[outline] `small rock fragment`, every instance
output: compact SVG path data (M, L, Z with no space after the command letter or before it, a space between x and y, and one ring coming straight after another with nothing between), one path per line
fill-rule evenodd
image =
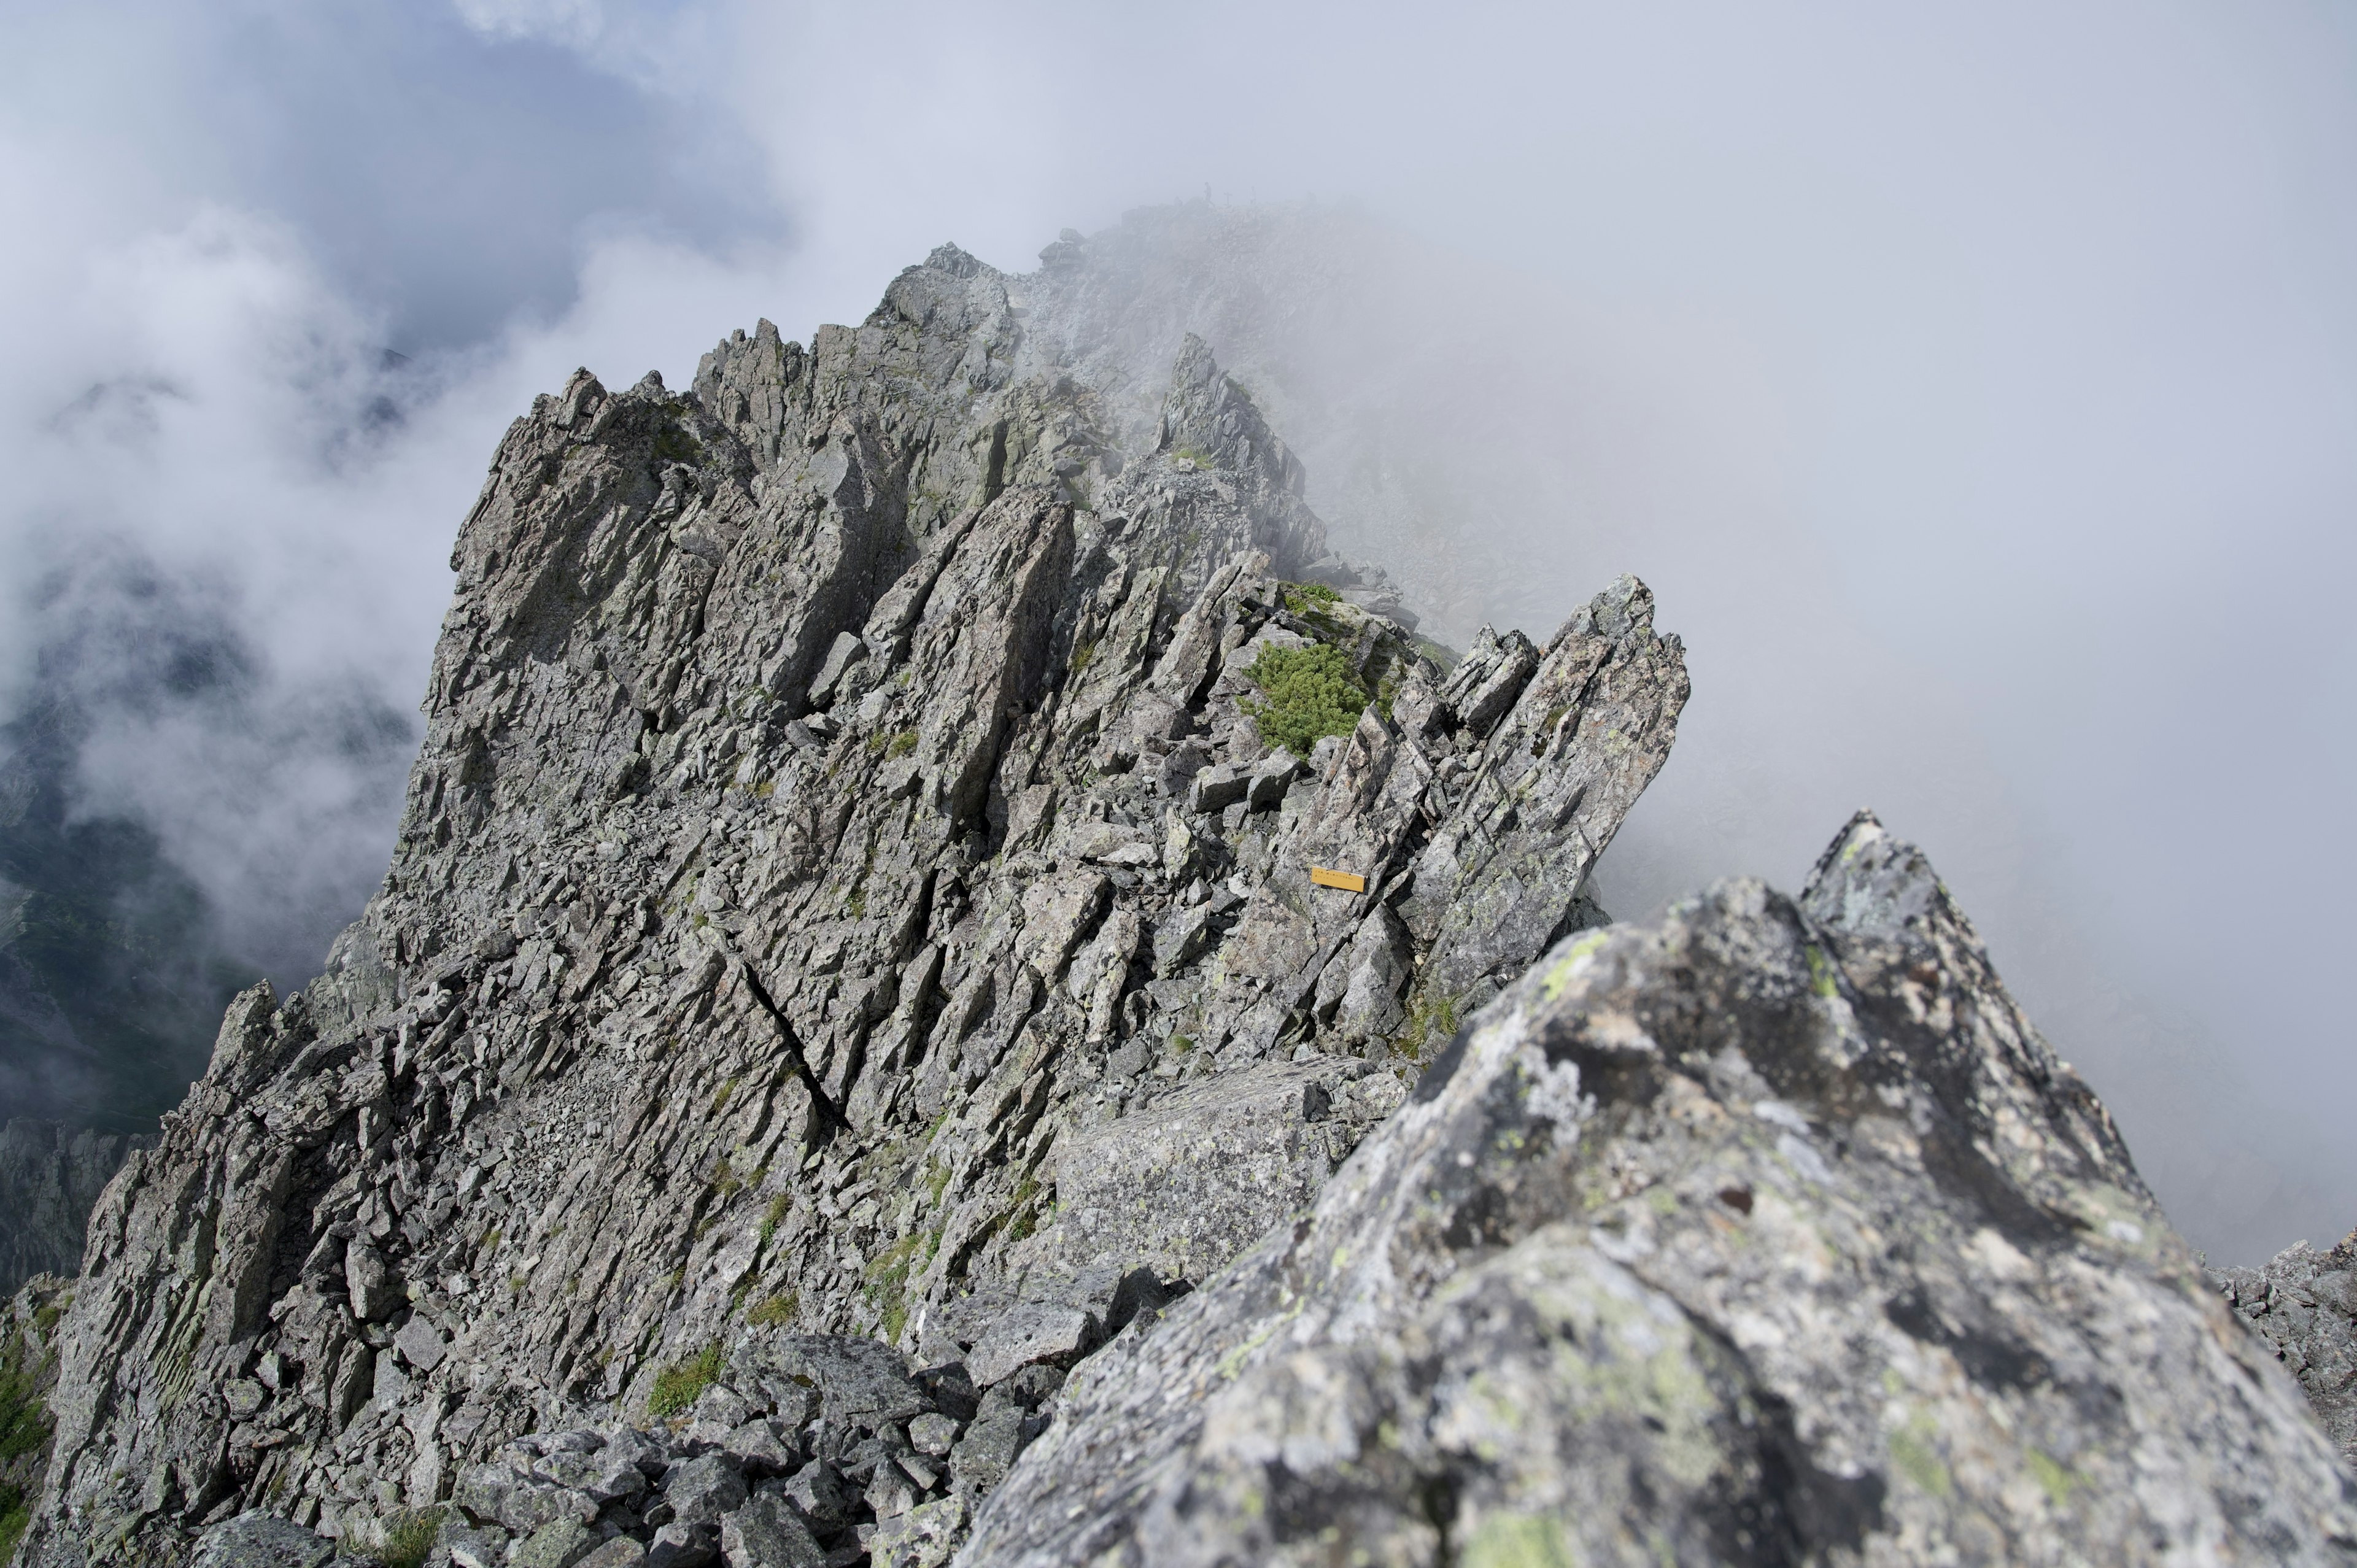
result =
M764 1489L720 1522L720 1548L728 1568L822 1568L827 1558L800 1516L777 1494Z

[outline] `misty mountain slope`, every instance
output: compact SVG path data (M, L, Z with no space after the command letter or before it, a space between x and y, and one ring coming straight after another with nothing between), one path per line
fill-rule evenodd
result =
M177 1101L182 1084L202 1069L202 1042L225 1000L252 977L223 962L202 896L160 852L152 832L122 819L77 820L70 799L77 746L84 730L70 705L52 702L6 726L7 756L0 763L0 1105L9 1115L61 1118L111 1131L139 1131Z
M155 1134L109 1133L15 1117L0 1127L0 1276L11 1292L35 1275L46 1273L70 1277L81 1271L87 1219L107 1184L134 1150L154 1145Z
M1059 1368L1204 1277L1310 1197L1456 1026L1555 940L1600 920L1584 883L1672 743L1688 683L1642 584L1615 582L1544 642L1485 632L1446 671L1403 626L1299 574L1331 561L1294 457L1200 342L1180 340L1152 425L1125 424L1058 346L1038 287L947 248L896 280L869 321L790 344L767 325L720 344L684 396L651 379L618 395L584 372L511 428L465 526L401 837L383 890L305 993L238 998L204 1079L102 1204L65 1333L51 1477L28 1562L174 1561L196 1526L260 1507L366 1544L407 1509L453 1498L486 1527L554 1528L523 1435L554 1423L685 1414L747 1451L737 1468L811 1470L804 1523L839 1550L912 1519L962 1519L1036 1431ZM718 1523L679 1504L670 1526L618 1478L583 1522L637 1533ZM956 1437L924 1462L906 1447L928 1414ZM909 1384L892 1348L966 1370Z

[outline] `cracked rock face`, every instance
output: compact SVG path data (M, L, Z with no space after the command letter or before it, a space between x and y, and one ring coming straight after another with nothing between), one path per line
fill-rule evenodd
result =
M965 1563L2345 1562L2357 1554L2351 1481L2289 1380L2218 1300L2146 1192L2101 1105L2023 1020L1923 857L1862 815L1838 839L1797 902L1753 882L1726 882L1647 924L1567 939L1480 1016L1292 1227L1282 1228L1144 1335L1122 1337L1072 1375L1055 1425L983 1508Z
M1486 633L1457 666L1328 547L1294 457L1200 341L1187 340L1151 392L1081 362L1055 291L945 248L896 281L869 321L791 344L767 325L720 343L684 395L651 378L619 393L583 372L511 427L464 527L401 837L382 890L301 995L239 997L204 1078L100 1201L60 1342L54 1453L27 1562L158 1563L283 1540L255 1516L287 1519L361 1552L438 1506L444 1554L606 1552L689 1563L735 1539L841 1559L940 1560L1044 1427L1066 1369L1156 1319L1313 1197L1456 1031L1554 940L1600 922L1586 878L1670 747L1688 682L1643 585L1623 577L1543 642ZM1298 755L1267 744L1262 659L1318 651L1364 710ZM1313 884L1312 866L1361 878L1358 891Z

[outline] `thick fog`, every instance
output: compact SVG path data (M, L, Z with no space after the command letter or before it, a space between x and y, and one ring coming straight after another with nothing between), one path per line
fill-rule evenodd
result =
M1426 585L1444 634L1485 617L1542 633L1617 572L1643 575L1690 647L1695 688L1674 757L1600 873L1607 905L1630 916L1722 874L1792 885L1857 804L1926 846L2051 1039L2103 1091L2171 1214L2214 1257L2243 1261L2357 1224L2357 1144L2338 1133L2357 1082L2335 979L2352 941L2351 535L2357 467L2357 13L2308 4L1894 6L865 6L831 15L724 1L469 0L402 7L249 3L15 10L1 75L0 668L9 715L63 694L84 714L76 809L143 821L212 898L241 960L296 983L382 872L455 532L504 424L578 363L624 383L653 366L680 386L715 338L765 314L791 335L865 315L892 274L945 239L1016 271L1062 228L1108 231L1133 207L1194 200L1205 268L1259 266L1266 208L1286 234L1247 332L1222 349L1301 450L1337 540ZM177 648L203 645L202 678L167 678Z

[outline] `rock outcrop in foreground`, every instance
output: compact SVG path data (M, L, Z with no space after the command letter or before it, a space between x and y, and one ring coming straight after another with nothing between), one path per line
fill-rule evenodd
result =
M2346 1562L2357 1553L2351 1482L2289 1381L2205 1286L2193 1257L2150 1202L2103 1107L2020 1016L1923 856L1862 815L1836 840L1797 903L1752 882L1724 883L1644 927L1615 927L1563 943L1480 1018L1294 1227L1279 1231L1147 1335L1121 1340L1074 1375L1050 1432L982 1513L968 1563Z
M787 344L768 326L719 345L687 395L576 378L511 428L464 529L402 837L382 892L302 995L239 997L203 1080L107 1190L55 1335L54 1444L23 1561L51 1565L407 1563L572 1568L980 1563L2341 1561L2357 1553L2350 1478L2274 1359L2238 1325L2153 1206L2101 1106L2021 1018L1922 858L1861 817L1798 901L1733 882L1642 926L1610 926L1584 892L1590 869L1668 754L1688 682L1641 584L1615 582L1542 644L1485 629L1460 660L1418 639L1391 585L1330 554L1290 453L1195 339L1146 396L1048 272L1013 279L947 247L899 279L866 325Z

